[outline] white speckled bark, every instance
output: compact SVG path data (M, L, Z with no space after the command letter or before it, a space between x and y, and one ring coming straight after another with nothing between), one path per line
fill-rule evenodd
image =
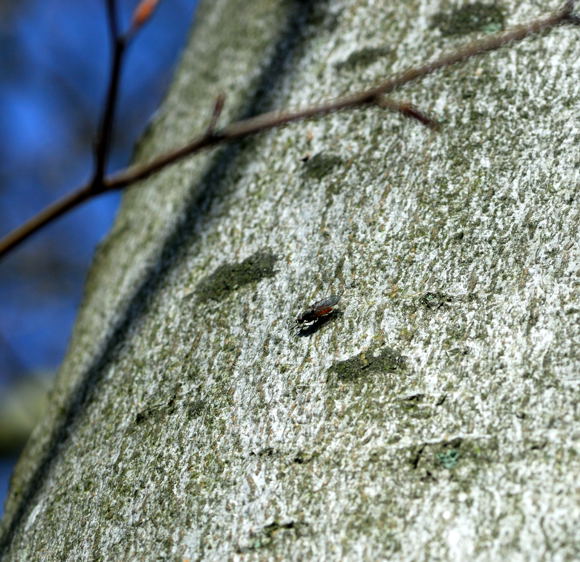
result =
M571 560L580 558L578 362L579 89L580 29L563 28L437 74L398 93L440 116L446 125L440 135L378 110L360 111L289 127L178 165L127 194L114 230L97 255L70 352L60 373L49 419L36 430L15 475L1 542L7 560L261 559L298 560ZM215 94L228 92L228 117L275 107L297 106L360 88L475 36L447 36L433 24L435 15L452 7L447 1L380 2L369 0L294 3L263 0L207 0L165 107L139 150L140 160L183 141L204 126ZM295 337L291 321L305 305L331 293L342 293L341 313L311 337ZM558 1L507 0L503 6L508 26L557 8Z

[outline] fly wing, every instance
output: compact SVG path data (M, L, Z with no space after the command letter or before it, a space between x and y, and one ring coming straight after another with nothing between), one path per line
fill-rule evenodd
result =
M340 295L334 295L334 294L330 296L315 303L310 308L314 310L321 309L325 309L334 307L338 303L340 299Z

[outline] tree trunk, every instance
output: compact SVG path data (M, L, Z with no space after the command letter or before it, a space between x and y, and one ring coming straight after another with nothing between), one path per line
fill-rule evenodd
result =
M278 130L189 159L127 192L113 231L97 252L72 343L55 385L48 417L35 431L14 475L0 547L7 560L277 559L282 560L571 560L579 557L578 351L578 194L580 165L578 115L579 29L566 26L437 73L396 93L444 122L439 134L378 108L347 112ZM184 142L207 126L215 96L227 94L223 122L275 108L300 106L363 88L485 33L525 21L559 7L559 2L505 1L502 6L473 3L452 12L447 2L208 0L202 6L188 48L165 105L137 152L140 162ZM338 310L299 332L294 320L307 305L332 294L342 294Z

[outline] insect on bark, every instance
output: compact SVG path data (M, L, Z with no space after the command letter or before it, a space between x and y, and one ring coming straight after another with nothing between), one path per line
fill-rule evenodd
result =
M298 331L298 335L311 335L321 327L337 313L336 306L340 300L341 296L334 294L326 298L316 302L303 311L296 319L296 324Z

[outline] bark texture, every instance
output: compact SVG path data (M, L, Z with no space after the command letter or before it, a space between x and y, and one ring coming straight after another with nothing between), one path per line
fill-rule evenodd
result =
M439 135L378 109L346 113L292 126L184 162L127 192L114 229L98 250L70 350L55 385L49 416L35 431L14 476L0 543L5 560L264 559L305 560L570 560L580 558L578 362L579 89L580 29L565 27L436 74L397 93L445 122ZM227 93L227 119L278 107L298 106L361 88L477 36L557 9L559 1L511 0L492 6L473 3L462 9L445 0L296 2L269 0L206 0L169 97L138 152L139 161L177 145L204 129L216 94ZM332 293L342 293L341 312L308 337L296 337L293 320L305 306Z

